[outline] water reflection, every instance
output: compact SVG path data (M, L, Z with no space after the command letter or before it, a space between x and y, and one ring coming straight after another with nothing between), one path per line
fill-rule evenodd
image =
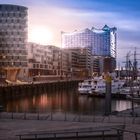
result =
M112 110L116 111L114 110L121 111L126 109L130 109L131 107L131 103L132 105L131 101L124 100L126 101L122 100L116 100L118 101L113 101L112 104ZM135 104L135 106L138 106L138 104Z
M65 90L61 91L53 92L42 93L41 95L36 95L28 97L23 97L19 99L6 100L2 102L8 112L14 111L17 112L38 112L38 111L42 113L49 112L55 112L57 111L70 113L75 114L103 114L104 112L105 103L103 98L93 98L81 95L77 95L79 94L73 89L69 90ZM124 110L128 108L131 108L131 103L130 101L122 100L112 100L112 111L119 111ZM134 105L137 106L137 104Z

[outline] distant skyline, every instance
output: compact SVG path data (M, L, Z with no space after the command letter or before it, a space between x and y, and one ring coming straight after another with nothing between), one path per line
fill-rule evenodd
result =
M38 0L0 0L0 4L13 4L20 5L28 7L28 41L43 44L50 44L55 45L61 47L61 31L71 32L75 30L81 30L87 28L92 28L93 26L97 28L102 28L106 24L111 27L117 27L117 59L120 63L125 60L126 53L130 51L133 53L136 46L137 50L137 53L140 53L140 0Z

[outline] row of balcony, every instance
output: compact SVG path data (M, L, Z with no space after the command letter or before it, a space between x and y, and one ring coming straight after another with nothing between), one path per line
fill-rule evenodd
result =
M15 62L11 61L3 62L0 61L0 67L16 67L14 66L19 67L27 67L27 62L25 61Z

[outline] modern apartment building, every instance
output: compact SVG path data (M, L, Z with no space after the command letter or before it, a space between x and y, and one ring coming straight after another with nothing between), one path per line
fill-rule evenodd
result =
M92 58L93 70L94 73L98 73L100 76L104 71L104 73L109 72L113 72L115 69L115 64L114 64L116 60L114 59L116 58L105 56L93 56L92 54Z
M79 78L90 77L92 75L92 71L91 56L91 47L87 47L81 48L77 47L79 48L70 48L66 49L69 55L69 73L71 77Z
M64 50L58 47L54 46L52 46L52 49L51 47L53 54L53 62L52 63L53 67L53 71L54 75L59 76L62 78L67 76L68 72L68 56L69 58L67 51Z
M16 5L0 4L0 78L8 79L9 80L14 81L18 78L16 77L25 77L27 73L27 54L26 50L27 34L27 10L29 10L25 7Z
M42 45L34 43L28 43L27 47L28 53L28 74L30 78L33 78L39 80L45 80L50 79L56 77L65 77L67 75L68 69L68 56L66 52L55 46L51 45Z
M42 45L34 43L28 43L27 47L28 53L28 76L31 77L38 76L40 77L42 75L48 75L52 73L52 62L53 58L52 51L49 47Z

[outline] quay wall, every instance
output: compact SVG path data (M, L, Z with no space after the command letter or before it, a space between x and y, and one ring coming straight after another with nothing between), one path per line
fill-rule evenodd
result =
M68 81L55 81L39 83L40 82L36 83L32 83L28 84L16 85L0 86L0 98L1 98L5 97L6 99L14 97L15 99L15 97L19 97L31 95L36 94L44 93L48 91L53 91L65 89L69 89L77 86L80 81L81 80L70 80Z

